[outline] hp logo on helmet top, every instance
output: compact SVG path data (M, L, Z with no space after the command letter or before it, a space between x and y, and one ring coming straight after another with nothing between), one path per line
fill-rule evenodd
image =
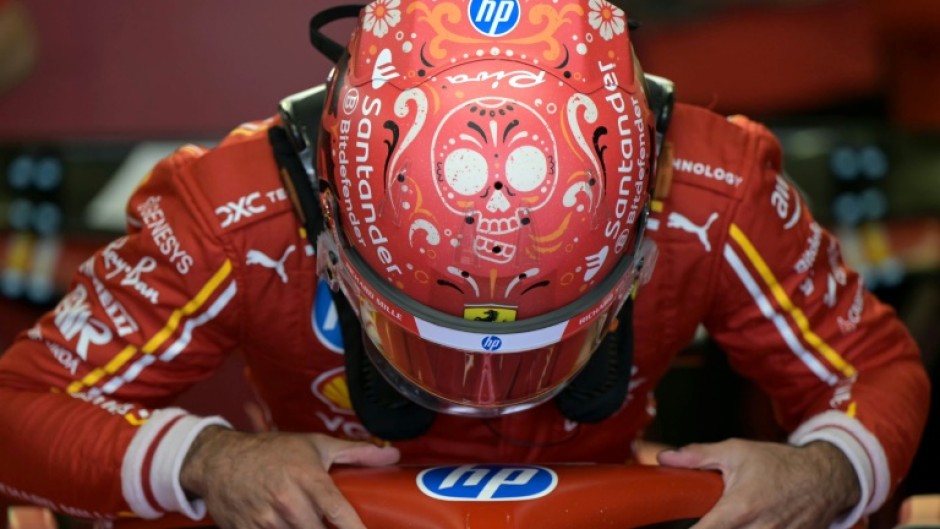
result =
M521 19L521 8L518 0L471 0L468 6L468 15L471 22L476 29L483 34L492 37L497 37L505 35L513 30Z
M497 351L502 347L503 343L499 337L495 336L486 336L481 342L483 349L487 351Z

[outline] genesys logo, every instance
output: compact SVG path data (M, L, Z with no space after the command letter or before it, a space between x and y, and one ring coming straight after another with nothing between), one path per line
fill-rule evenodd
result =
M518 24L521 18L521 8L518 0L471 0L468 5L468 17L475 29L486 36L497 37L510 33Z
M433 498L445 501L473 501L484 502L529 500L546 496L554 490L558 483L557 473L547 467L524 465L498 465L482 464L436 467L424 470L416 477L417 485L424 494Z

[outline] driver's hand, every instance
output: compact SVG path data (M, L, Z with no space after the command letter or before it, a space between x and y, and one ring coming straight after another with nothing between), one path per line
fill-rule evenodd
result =
M853 467L843 453L831 443L816 442L800 447L774 443L766 443L733 439L719 443L690 445L677 450L667 450L659 453L658 460L662 466L719 470L722 474L725 488L722 496L713 508L692 529L726 529L775 527L798 528L828 528L840 514L847 512L859 502L859 483Z
M258 529L322 528L324 518L338 529L366 529L358 515L331 480L328 471L333 463L379 466L394 464L400 459L396 448L383 448L367 443L346 441L320 434L246 433L211 426L200 433L185 459L180 476L181 484L187 492L203 498L215 524L224 529Z

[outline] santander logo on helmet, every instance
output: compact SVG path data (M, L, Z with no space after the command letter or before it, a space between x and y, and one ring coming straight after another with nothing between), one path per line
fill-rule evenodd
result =
M344 239L380 279L418 303L461 318L474 319L488 307L498 307L501 321L524 320L569 304L600 284L632 250L649 192L653 152L653 121L634 63L624 12L604 0L473 0L469 1L377 0L368 6L350 43L348 64L335 77L323 121L318 173L330 188L338 221L336 235Z

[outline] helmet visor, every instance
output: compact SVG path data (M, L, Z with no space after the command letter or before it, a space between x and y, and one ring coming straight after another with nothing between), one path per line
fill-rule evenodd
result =
M520 351L500 352L501 338L494 335L480 337L483 351L447 346L432 342L410 332L360 297L360 312L367 353L383 375L397 390L423 406L445 413L481 417L511 413L532 407L552 398L585 364L610 327L614 307L609 308L609 314L597 318L587 326L555 343Z

